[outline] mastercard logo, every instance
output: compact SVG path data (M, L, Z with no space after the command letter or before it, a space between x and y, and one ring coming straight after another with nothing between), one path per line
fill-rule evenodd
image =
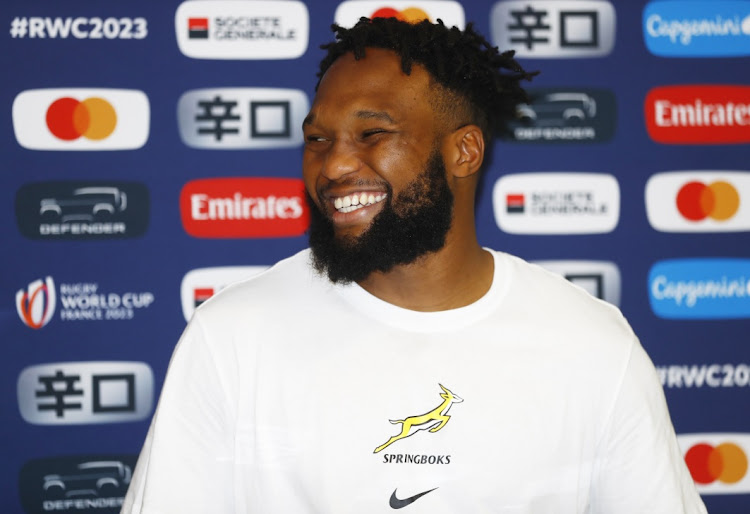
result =
M61 140L72 141L82 137L92 140L102 140L111 135L117 124L117 114L111 103L102 98L94 97L79 101L71 97L64 97L54 101L47 110L45 119L48 128L53 135Z
M698 181L691 181L681 187L677 195L676 201L677 209L683 217L691 221L701 221L708 217L717 221L724 221L730 219L737 213L740 203L740 197L736 188L727 181L716 181L708 184Z
M377 18L390 18L392 17L402 21L406 21L410 23L416 23L425 20L430 20L429 15L423 10L416 7L411 7L399 10L389 7L385 7L377 10L370 15L370 19Z
M750 205L742 201L750 192L750 172L727 170L686 170L657 173L648 179L645 192L646 208L649 222L654 229L665 232L741 232L750 231Z
M49 88L22 91L15 98L12 108L13 126L17 142L23 147L34 150L85 151L120 150L133 150L141 147L148 141L150 126L150 107L148 98L142 91L127 89L101 88Z
M335 23L344 27L353 27L362 17L375 18L387 18L391 17L411 23L417 23L423 20L433 21L441 19L447 27L456 27L463 30L465 23L465 17L464 8L461 3L453 0L351 0L340 3L335 12L334 19Z
M739 482L746 476L748 468L748 458L742 448L736 444L729 442L725 442L715 446L705 443L699 443L690 447L686 453L685 460L692 477L696 483L706 485L718 481L725 484L735 484Z

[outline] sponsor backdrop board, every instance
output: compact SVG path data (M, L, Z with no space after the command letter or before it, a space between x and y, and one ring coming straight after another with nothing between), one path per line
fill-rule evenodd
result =
M3 512L116 512L129 480L176 340L195 307L231 282L248 277L306 246L307 209L300 180L301 122L313 98L316 70L333 20L349 25L360 16L395 15L411 20L426 16L462 27L471 21L501 49L514 49L527 69L543 71L529 86L530 103L522 106L508 136L495 142L476 210L481 243L535 261L624 311L656 365L688 465L711 512L746 514L750 508L750 349L750 212L750 0L606 1L602 0L346 1L238 0L106 3L10 0L2 9L0 116L2 238L0 399L4 448L0 472Z

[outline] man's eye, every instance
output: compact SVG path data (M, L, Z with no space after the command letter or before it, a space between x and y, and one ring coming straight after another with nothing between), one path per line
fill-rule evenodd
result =
M375 135L379 134L384 133L387 131L383 129L370 129L368 130L367 130L362 133L362 137L365 138Z
M308 142L312 143L319 142L323 142L327 140L323 136L309 135L311 136L306 136L305 140Z

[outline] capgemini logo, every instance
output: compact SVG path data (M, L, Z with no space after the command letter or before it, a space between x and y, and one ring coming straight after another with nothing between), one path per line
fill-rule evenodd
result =
M16 305L19 316L24 323L31 328L35 329L39 329L46 325L51 319L55 311L56 297L55 289L53 280L51 276L47 276L44 282L40 279L34 281L29 284L26 290L21 289L16 294Z

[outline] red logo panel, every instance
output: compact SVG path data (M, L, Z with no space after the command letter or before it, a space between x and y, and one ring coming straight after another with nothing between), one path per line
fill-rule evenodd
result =
M647 129L650 137L658 143L671 144L737 144L750 142L750 86L718 85L682 85L653 88L648 94L645 101L645 116Z
M187 183L183 188L180 195L180 206L182 223L185 230L191 236L201 238L257 238L290 237L302 235L306 231L309 224L309 214L304 195L304 182L299 179L277 178L218 178L195 180Z

